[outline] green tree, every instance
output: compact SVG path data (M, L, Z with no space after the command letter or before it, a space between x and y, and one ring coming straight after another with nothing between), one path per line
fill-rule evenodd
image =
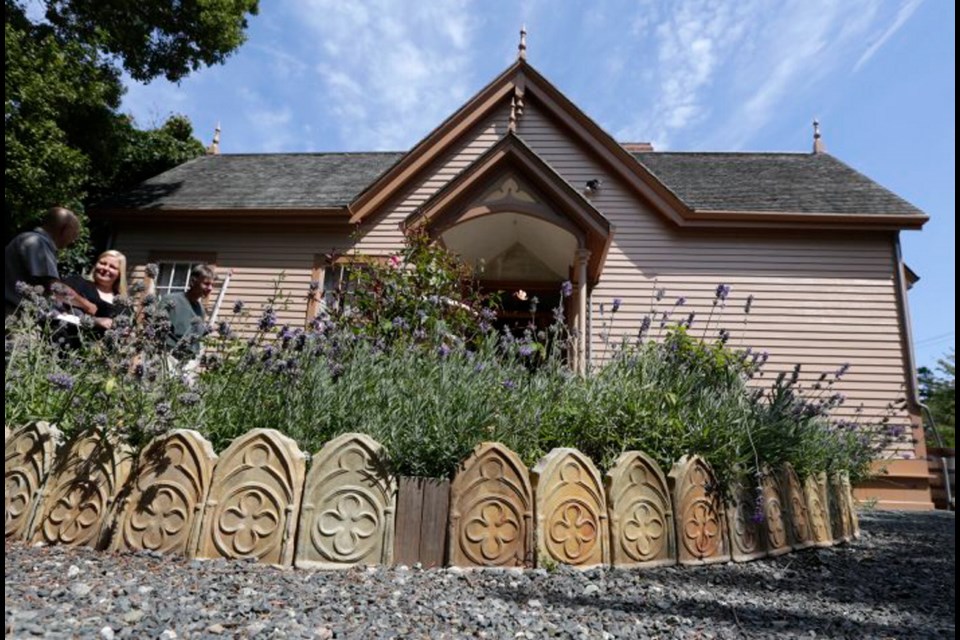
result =
M33 224L51 204L63 204L83 215L84 205L202 153L202 145L193 138L189 120L177 115L158 128L144 132L118 111L123 91L121 68L137 80L146 81L161 76L175 81L203 65L221 62L244 41L247 15L257 13L257 0L195 0L173 3L162 0L144 0L134 3L117 0L45 0L46 20L34 21L26 13L24 0L5 0L5 243L15 233ZM78 260L89 246L86 232L73 257Z
M955 349L944 357L938 360L936 372L932 371L926 367L921 367L918 371L921 399L930 409L936 423L937 427L947 446L953 447L955 442Z

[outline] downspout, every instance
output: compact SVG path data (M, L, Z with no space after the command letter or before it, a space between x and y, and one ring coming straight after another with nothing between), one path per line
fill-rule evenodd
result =
M897 293L901 308L903 320L904 352L905 363L908 370L907 383L907 393L909 402L921 410L921 429L923 424L923 415L927 417L932 432L939 448L945 448L944 443L936 427L935 421L929 407L922 402L919 395L919 388L910 317L907 295L906 281L899 233L894 236L895 266L895 280ZM948 506L954 507L954 501L950 484L950 476L946 458L940 456L942 474L947 495Z

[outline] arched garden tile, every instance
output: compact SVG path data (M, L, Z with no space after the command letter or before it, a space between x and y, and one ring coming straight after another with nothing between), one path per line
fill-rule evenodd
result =
M846 493L843 486L840 473L835 471L829 475L829 503L833 537L835 542L844 542L852 539L852 529L850 525L851 519L849 513L850 506L846 498Z
M788 528L788 517L783 504L783 493L780 481L775 473L768 468L763 471L761 482L763 490L765 531L769 556L776 556L788 553L791 549L791 543L790 532Z
M449 530L449 562L452 566L513 567L533 566L533 493L529 478L529 471L516 454L501 444L487 442L479 445L463 463L454 480L451 491L451 508Z
M611 560L615 566L658 566L676 564L677 556L674 519L669 489L665 477L656 462L644 453L635 451L622 453L605 477L610 517L611 541Z
M802 486L795 470L789 463L784 463L781 472L781 483L782 495L787 508L787 516L793 549L801 549L809 547L814 544L810 521Z
M305 457L293 440L272 429L255 429L237 439L222 453L214 471L211 487L204 510L197 556L203 558L247 558L283 566L291 565L295 534L305 474Z
M391 564L397 488L396 482L388 472L383 447L366 435L350 433L340 436L329 442L314 456L312 468L306 479L296 552L295 564L299 567L332 568L348 568L356 565Z
M23 537L28 533L37 505L40 500L40 491L54 461L57 445L62 437L59 431L45 422L39 422L21 428L9 435L5 445L5 537Z
M210 481L217 458L210 443L194 430L176 430L157 437L146 446L140 457L129 495L124 500L118 516L112 549L148 550L192 555L196 550L201 522L200 512L210 487Z
M685 456L673 466L669 475L675 513L678 549L678 562L685 565L704 564L730 560L730 555L723 503L712 469L702 458Z
M832 533L826 473L822 472L808 476L804 481L804 493L811 529L812 539L815 545L821 547L832 546L834 542Z
M733 483L731 489L731 496L726 508L727 519L732 559L737 562L744 562L766 556L766 534L764 522L765 518L762 505L758 505L758 489L755 482L746 479Z
M537 550L538 556L581 568L609 563L609 535L606 502L599 473L591 461L578 451L570 448L556 448L538 462L532 473L534 483Z
M96 434L86 434L74 439L60 452L44 488L44 496L33 526L32 540L37 543L99 546L110 521L111 511L120 489L128 478L133 462L133 453L128 447Z
M846 515L847 513L848 523L847 527L853 539L860 539L860 533L859 521L856 507L856 503L852 491L852 487L847 470L840 473L840 483L842 490L844 499L847 505Z

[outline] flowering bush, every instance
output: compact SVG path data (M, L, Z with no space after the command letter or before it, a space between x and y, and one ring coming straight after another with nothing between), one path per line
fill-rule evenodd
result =
M616 343L612 329L622 303L617 299L603 318L604 363L582 378L565 366L569 337L561 308L555 309L555 324L540 330L532 323L518 333L493 330L497 299L480 296L461 267L446 253L417 236L399 257L358 270L352 287L339 291L341 303L323 311L307 328L278 326L274 303L267 306L251 334L239 335L231 328L248 313L240 301L218 326L197 337L203 348L199 372L188 376L170 362L164 340L170 329L162 305L149 298L136 310L125 300L128 311L111 330L95 338L82 332L69 337L45 319L51 311L48 302L33 293L29 313L7 323L5 419L10 426L40 419L55 421L68 433L86 429L121 435L138 447L153 435L174 428L198 428L219 450L245 431L259 427L280 429L311 453L341 432L364 431L384 445L398 474L448 476L479 441L500 440L531 464L554 446L575 446L607 468L623 450L643 449L667 467L684 454L701 453L724 480L790 461L800 473L842 469L859 479L893 434L881 421L873 425L836 422L829 415L842 401L834 387L846 370L823 376L812 389L801 389L798 369L778 377L767 390L758 386L768 355L729 346L729 332L719 327L732 290L721 284L702 328L694 314L683 314L684 298L664 303L665 291L657 288L638 335ZM559 300L570 295L572 287L564 282Z

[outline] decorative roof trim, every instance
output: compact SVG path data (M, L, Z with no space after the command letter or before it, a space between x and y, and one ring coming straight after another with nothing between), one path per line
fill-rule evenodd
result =
M736 211L730 210L694 210L687 214L681 225L685 227L758 226L772 228L793 226L797 223L802 223L803 228L817 229L830 228L865 228L890 230L903 229L920 229L930 218L925 215L899 215L845 214L809 212Z
M598 281L616 229L600 211L515 134L509 133L502 139L473 162L406 218L402 224L404 231L420 227L429 228L434 221L440 222L450 214L456 215L459 209L470 205L471 201L489 187L492 182L487 177L513 174L527 181L557 208L583 239L591 253L588 269L592 283ZM481 204L458 212L469 216L485 208Z
M525 61L521 59L513 64L419 143L403 158L348 205L353 223L362 222L428 165L445 151L471 127L482 121L502 103L519 97L523 100L533 97L557 120L617 175L626 181L633 190L663 215L679 224L683 213L688 209L680 199L644 167L625 149ZM522 114L523 102L513 105L514 125L520 114L515 112L518 106Z

